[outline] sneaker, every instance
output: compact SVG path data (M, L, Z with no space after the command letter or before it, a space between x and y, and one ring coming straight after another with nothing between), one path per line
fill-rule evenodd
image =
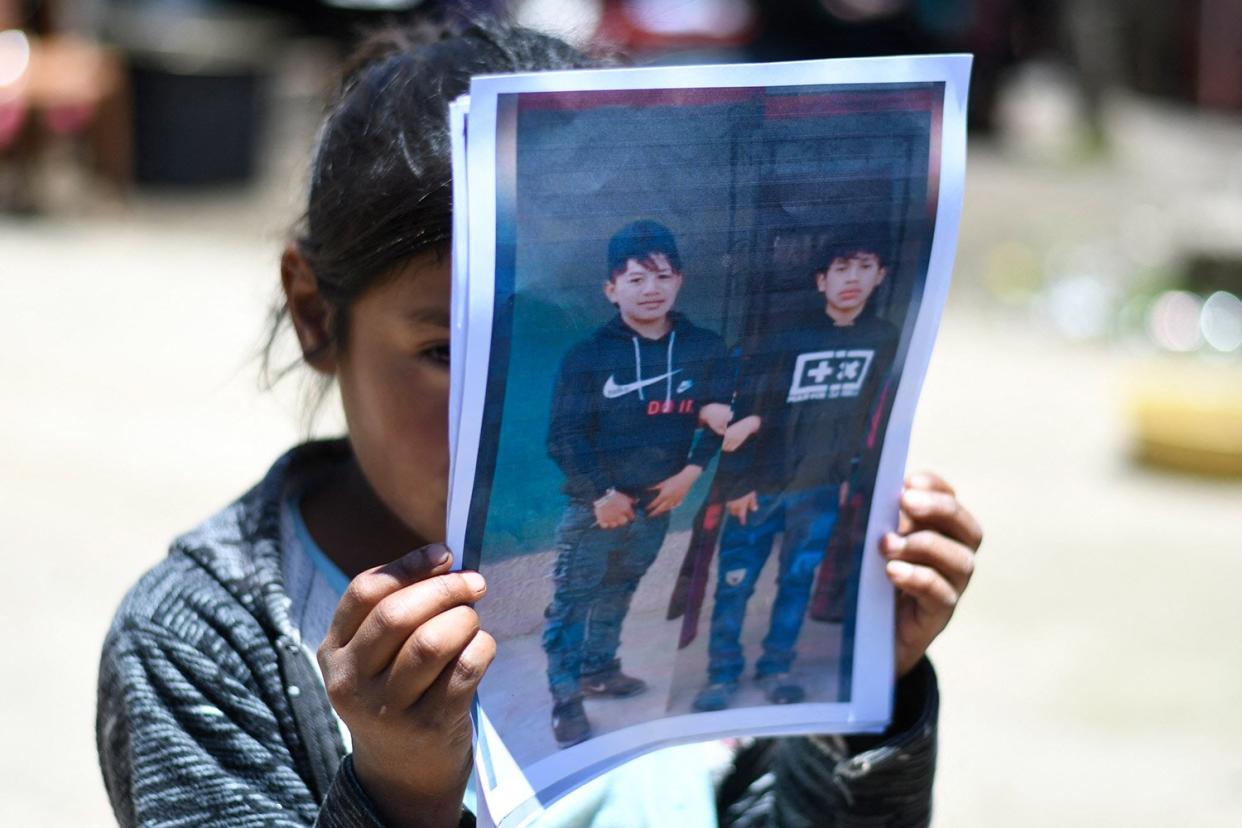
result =
M582 742L591 737L591 728L580 699L575 699L570 701L559 703L554 706L552 713L552 726L555 738L559 747L564 748Z
M695 710L701 712L706 712L722 710L730 705L732 698L738 687L737 682L710 683L699 691L694 700L692 705Z
M625 698L635 696L647 690L648 686L646 682L641 679L624 674L619 668L605 673L583 677L580 682L581 690L585 696L592 697Z
M801 685L792 680L790 673L777 673L757 678L757 683L764 692L769 704L791 704L803 702L805 696L805 692Z

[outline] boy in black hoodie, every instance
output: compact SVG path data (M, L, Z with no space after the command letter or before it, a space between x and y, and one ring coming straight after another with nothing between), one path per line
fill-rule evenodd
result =
M618 315L564 356L554 392L547 443L549 454L565 474L564 491L571 499L556 532L555 594L547 610L543 642L554 705L552 719L555 738L564 747L591 736L582 701L584 696L625 697L644 692L647 683L622 672L617 654L622 624L639 581L655 559L666 533L670 511L679 505L716 452L730 417L731 384L725 369L726 350L720 337L672 310L684 276L673 234L656 221L642 220L623 227L610 239L604 295L617 307ZM708 426L695 442L700 423Z
M755 676L771 704L802 702L806 692L790 675L797 640L806 612L815 571L821 562L863 446L873 406L895 356L898 334L895 326L866 312L868 299L887 275L883 227L852 227L852 241L830 247L814 277L821 303L799 324L783 327L743 363L735 412L738 419L726 430L720 473L727 498L709 643L708 683L697 695L693 706L700 711L719 710L729 705L746 663L740 640L747 604L778 532L782 532L776 595Z

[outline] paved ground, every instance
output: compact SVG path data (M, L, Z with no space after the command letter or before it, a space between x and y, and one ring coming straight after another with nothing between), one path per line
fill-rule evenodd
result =
M1128 463L1123 402L1125 382L1144 371L1143 357L1115 346L1066 344L1026 312L990 305L983 290L992 244L1011 239L1040 248L1115 232L1123 206L1168 200L1167 181L1140 179L1130 167L1062 171L1023 167L975 149L959 276L916 426L911 464L938 469L953 480L988 529L978 574L951 630L934 649L944 691L937 826L1235 825L1242 808L1242 715L1239 711L1242 556L1242 485L1158 474ZM278 245L291 210L281 194L224 194L200 203L146 199L129 219L66 219L28 223L0 219L0 377L0 525L4 527L8 590L0 621L8 631L0 706L0 825L106 825L110 816L96 765L92 730L97 655L112 609L139 572L159 559L170 538L245 489L300 432L294 388L273 396L257 391L253 356L275 281Z

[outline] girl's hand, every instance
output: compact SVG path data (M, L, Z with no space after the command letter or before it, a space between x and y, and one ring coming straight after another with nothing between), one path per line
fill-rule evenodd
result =
M732 424L725 430L722 445L722 452L733 452L760 428L761 418L756 415L750 415Z
M470 606L487 591L483 577L476 572L450 572L452 557L448 549L436 543L354 577L339 603L318 656L330 702L351 731L355 774L388 824L457 826L462 797L472 765L471 703L477 684L495 656L495 639L480 630L478 616Z
M732 409L729 405L721 403L709 403L701 407L699 413L699 420L702 425L719 435L723 435L733 415Z
M887 559L886 574L897 588L896 655L898 677L904 676L917 664L930 644L948 623L974 569L975 555L982 541L982 531L976 520L958 501L952 486L932 473L916 473L907 477L902 495L899 532L886 534L881 541L880 550Z

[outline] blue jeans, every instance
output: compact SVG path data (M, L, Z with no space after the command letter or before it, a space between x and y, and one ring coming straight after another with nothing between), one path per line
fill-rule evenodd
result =
M772 609L769 631L763 642L763 653L756 665L757 677L788 672L795 657L795 646L807 608L816 569L823 559L837 517L839 486L831 485L773 495L758 493L758 510L750 514L744 527L735 517L727 516L721 535L717 584L709 638L709 680L713 683L737 682L744 670L745 660L740 640L747 605L778 531L785 531L780 550L776 594Z
M546 623L541 641L548 658L548 681L555 702L560 703L578 697L580 679L619 668L617 656L622 625L639 582L656 558L668 528L669 513L650 518L638 509L634 520L622 527L604 530L595 525L594 507L588 502L572 501L558 526L556 537L557 555L553 575L556 590L545 612Z

